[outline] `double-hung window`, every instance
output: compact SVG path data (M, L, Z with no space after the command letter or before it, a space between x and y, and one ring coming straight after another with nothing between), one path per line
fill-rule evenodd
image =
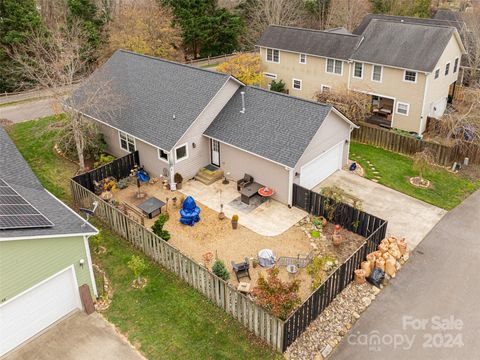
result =
M326 68L326 72L329 73L340 75L342 75L343 69L343 63L341 60L329 59L331 58L327 59Z
M363 63L358 62L354 62L354 68L353 77L356 78L363 78Z
M297 90L301 90L302 86L302 80L298 79L293 79L293 88Z
M445 75L446 77L449 73L450 67L450 63L447 63L445 69Z
M280 61L280 57L279 50L268 48L267 47L266 56L266 60L269 62L279 63Z
M459 59L460 58L456 58L454 62L453 74L454 73L456 73L458 69Z
M408 116L409 110L409 104L405 103L398 102L397 105L397 114L405 115Z
M382 70L383 70L382 66L378 65L373 65L372 72L372 81L379 82L383 81L382 80Z
M126 132L119 131L119 135L120 145L122 149L129 152L133 152L136 150L135 143L135 138L125 133Z
M413 71L405 70L404 77L404 81L410 82L414 82L415 83L417 79L417 72Z
M439 78L440 70L441 69L436 69L434 75L434 79L435 79Z
M307 60L307 55L302 53L300 54L299 55L299 63L302 64L306 64Z

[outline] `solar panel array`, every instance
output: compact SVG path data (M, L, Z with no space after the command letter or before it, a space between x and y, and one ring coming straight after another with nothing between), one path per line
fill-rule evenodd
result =
M0 230L14 229L37 228L51 227L55 225L36 209L10 186L2 179L0 179Z

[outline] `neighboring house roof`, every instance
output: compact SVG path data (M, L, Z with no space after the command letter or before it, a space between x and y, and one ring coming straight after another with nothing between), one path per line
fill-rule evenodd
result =
M460 14L458 11L453 11L449 9L441 9L437 10L433 18L433 19L438 20L444 20L454 22L462 21Z
M332 106L302 99L254 87L246 86L240 88L230 100L205 132L205 135L286 166L294 168L321 125L331 110ZM245 91L245 113L241 113L242 105L241 91Z
M353 30L353 34L361 35L365 30L371 21L375 19L380 20L384 20L394 22L398 22L416 24L432 25L445 26L451 26L456 27L459 32L461 31L461 23L458 22L458 20L454 21L434 18L435 19L402 16L398 16L378 14L368 14L363 18L361 23Z
M54 225L53 227L39 228L17 229L0 230L0 240L5 239L22 237L46 237L54 235L92 234L97 232L97 230L76 214L64 204L44 189L18 150L2 127L0 127L0 177L6 182L21 196L37 209L41 213L47 217ZM86 223L85 227L81 226Z
M428 72L432 72L451 38L455 30L451 27L395 22L374 19L370 22L365 30L362 34L362 40L359 46L352 54L351 58L355 60L402 68Z
M86 81L73 95L73 103L82 103L82 92L89 91L89 86L94 87L98 79L108 78L113 93L120 98L121 106L113 115L106 113L101 113L101 108L83 112L92 117L111 126L126 132L135 137L143 140L166 151L170 151L191 125L224 85L232 76L215 72L123 50L117 50L109 60Z
M257 44L257 46L271 48L320 56L324 57L333 58L344 60L348 60L359 39L356 35L299 28L271 25L267 29L263 34Z

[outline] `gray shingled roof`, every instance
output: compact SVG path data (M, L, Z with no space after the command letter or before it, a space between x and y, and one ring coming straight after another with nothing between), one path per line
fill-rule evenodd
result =
M219 114L206 131L206 135L281 164L293 168L301 157L308 145L330 111L332 107L328 105L301 99L253 87L247 86L239 89ZM240 113L242 106L241 91L245 91L246 110L244 114Z
M19 237L30 237L56 235L81 234L93 233L97 230L88 224L83 228L80 226L86 222L69 209L46 191L40 183L18 150L2 127L0 127L0 177L4 180L16 191L52 222L54 226L49 228L6 230L0 230L0 239L4 238Z
M379 14L368 14L363 18L361 23L353 30L353 34L361 35L365 30L371 21L375 19L388 21L395 22L399 22L415 24L433 25L444 26L451 26L455 27L460 31L461 24L457 21L451 21L444 19L440 19L418 18L414 17L398 16Z
M315 55L325 57L348 60L360 37L354 35L308 29L270 25L263 34L257 44L257 46L266 47Z
M170 151L206 106L229 79L229 75L218 73L131 52L123 50L119 50L73 94L73 102L82 103L82 92L95 86L103 79L109 79L112 92L117 99L121 99L121 106L111 117L111 113L100 113L94 109L90 109L87 114L164 150ZM78 110L83 107L74 105Z
M355 60L421 71L432 72L439 59L452 36L454 28L450 27L394 22L374 19L370 22L365 30L362 34L363 40L360 45L350 57Z

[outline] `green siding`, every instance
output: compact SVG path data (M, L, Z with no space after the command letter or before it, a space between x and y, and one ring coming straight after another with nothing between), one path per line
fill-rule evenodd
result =
M0 302L3 302L28 289L38 283L74 263L78 285L87 284L93 292L88 266L86 251L83 237L78 237L55 238L24 240L0 241ZM80 259L85 259L85 264L82 270L79 264Z

